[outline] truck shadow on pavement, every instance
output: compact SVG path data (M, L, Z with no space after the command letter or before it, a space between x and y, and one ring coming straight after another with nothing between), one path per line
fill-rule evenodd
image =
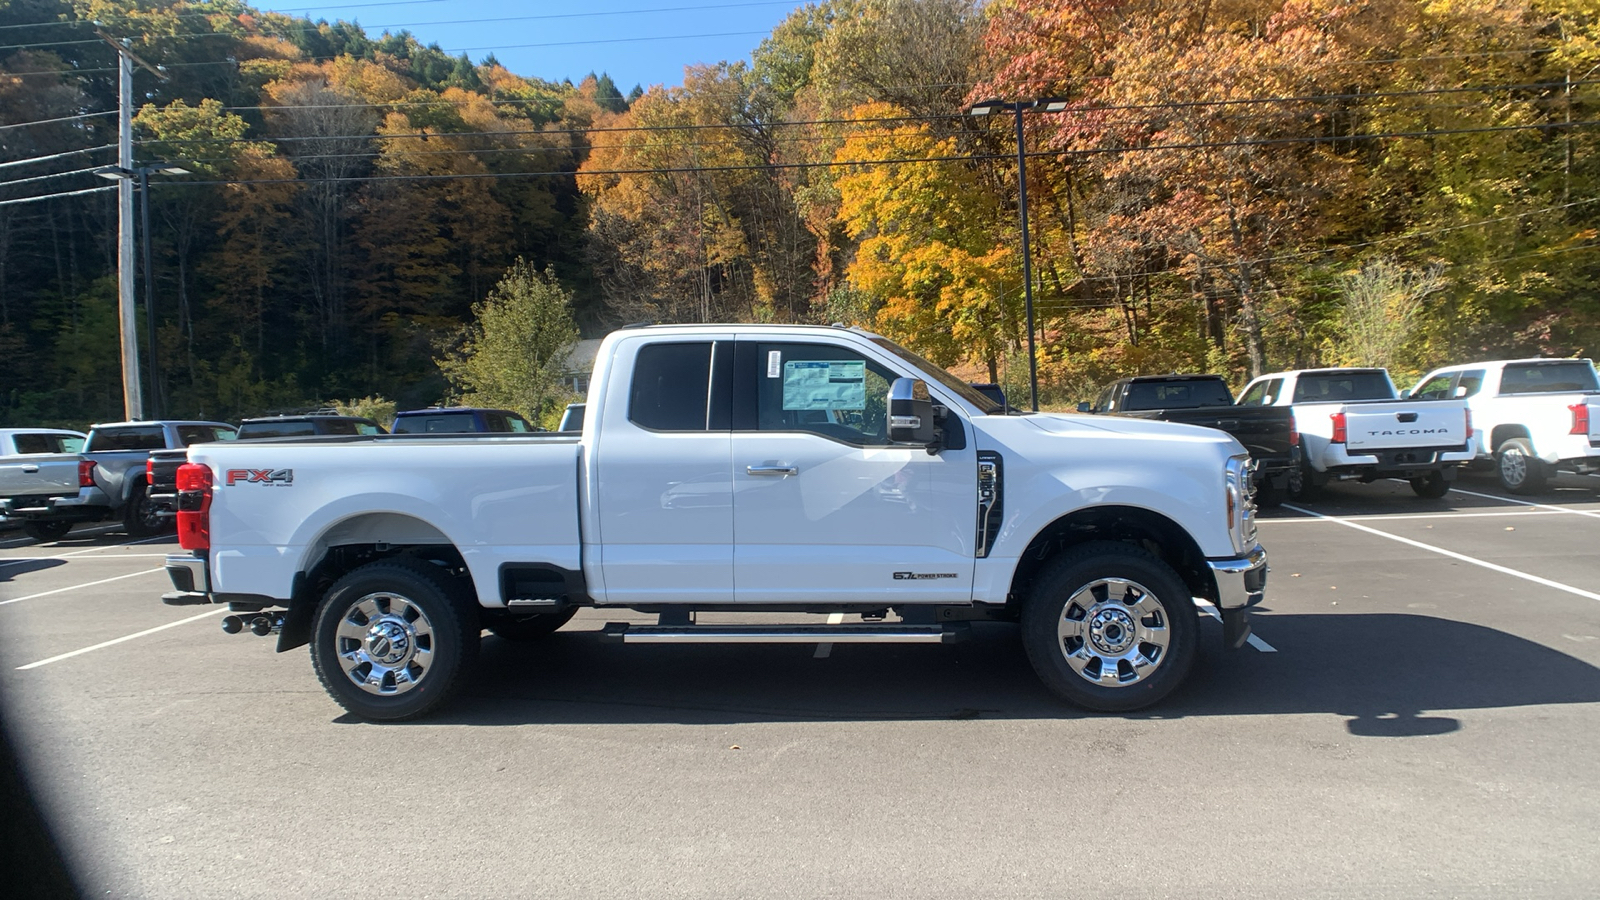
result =
M893 645L835 646L828 658L815 658L816 645L721 645L619 646L600 643L597 631L561 632L542 643L518 645L485 635L476 678L454 703L424 723L486 726L535 724L722 724L762 721L889 721L967 719L1073 719L1099 717L1053 698L1036 679L1012 626L985 625L966 642L949 646ZM1430 712L1600 701L1600 668L1548 647L1489 628L1415 614L1267 615L1258 616L1258 628L1280 652L1221 651L1218 627L1203 621L1201 654L1187 683L1158 706L1126 717L1153 720L1193 717L1322 713L1345 717L1350 734L1378 738L1445 734L1463 727L1454 717L1424 715Z
M50 569L66 565L68 561L60 559L38 558L23 558L0 561L0 583L9 582L21 575Z

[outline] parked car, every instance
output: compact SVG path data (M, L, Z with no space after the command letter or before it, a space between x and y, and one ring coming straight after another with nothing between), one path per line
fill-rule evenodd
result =
M148 459L152 451L233 438L237 430L229 424L209 421L168 420L96 424L89 433L77 467L77 488L72 494L43 497L28 497L4 500L4 514L22 520L30 535L40 540L55 540L67 533L74 523L99 521L119 517L130 536L141 537L156 533L165 523L150 501L147 478Z
M78 465L86 436L80 432L55 429L33 428L0 429L0 502L23 498L33 498L39 500L76 494L78 490ZM38 539L48 539L49 530L24 521L20 523L27 534ZM9 517L0 512L0 522L12 523Z
M1521 494L1540 491L1549 476L1559 470L1586 473L1600 471L1600 381L1589 359L1546 359L1542 358L1483 362L1440 368L1424 376L1410 393L1417 400L1459 399L1467 404L1479 436L1477 463L1493 466L1503 488Z
M1284 406L1237 406L1225 379L1216 375L1172 375L1125 377L1104 388L1093 405L1079 411L1184 423L1218 429L1234 436L1251 454L1259 502L1276 505L1291 490L1299 491L1301 452L1292 409Z
M397 412L391 430L396 434L477 433L522 433L542 431L517 413L509 410L460 407L448 407Z
M345 415L330 411L302 414L292 414L247 418L240 423L236 439L245 441L325 435L372 435L389 433L381 425L369 418ZM167 521L175 514L176 492L176 471L185 459L185 448L151 452L146 467L146 475L153 516Z
M1388 477L1405 478L1419 497L1433 499L1447 494L1460 466L1474 457L1472 421L1465 403L1460 400L1421 401L1400 398L1386 370L1379 368L1334 368L1283 372L1260 376L1248 384L1237 401L1240 407L1291 407L1301 442L1303 467L1300 491L1291 495L1303 499L1330 480L1357 479L1366 482Z
M1235 438L1216 430L1158 421L1012 413L952 375L881 337L851 329L762 325L625 328L606 338L598 353L584 433L518 435L491 440L430 441L419 435L198 445L178 472L180 544L189 552L167 557L172 605L227 603L224 631L276 636L279 651L310 644L312 666L331 697L361 719L392 720L425 715L469 679L483 628L508 640L536 640L557 630L581 608L632 609L659 614L658 624L613 623L602 634L619 643L952 642L974 621L1020 621L1021 648L1048 689L1091 710L1122 712L1156 703L1185 680L1201 641L1194 597L1219 608L1225 645L1238 648L1249 636L1249 607L1263 599L1268 557L1256 540L1248 454ZM737 625L696 622L698 611L751 612Z

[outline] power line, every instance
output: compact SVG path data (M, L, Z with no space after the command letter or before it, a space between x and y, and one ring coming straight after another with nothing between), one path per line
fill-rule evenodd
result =
M116 115L115 110L99 112L20 123L0 125L0 131L41 125L75 121L103 116Z
M82 195L118 189L116 184L104 186L68 192L42 195L18 199L0 201L0 206L7 206Z
M0 189L7 188L22 184L97 172L102 167L87 167L82 169L36 176L8 181L0 182Z
M43 162L102 151L116 149L115 145L106 145L98 147L88 148L63 152L50 155L14 161L0 162L0 169Z

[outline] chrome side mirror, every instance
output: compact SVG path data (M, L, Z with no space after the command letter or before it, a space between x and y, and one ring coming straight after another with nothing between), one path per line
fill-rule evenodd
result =
M895 380L890 387L887 397L887 406L889 418L889 437L892 443L925 446L934 443L936 431L933 403L924 380L903 377Z

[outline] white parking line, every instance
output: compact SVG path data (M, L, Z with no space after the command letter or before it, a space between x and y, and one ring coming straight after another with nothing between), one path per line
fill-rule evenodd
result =
M829 658L833 645L831 642L824 642L818 644L813 658ZM827 625L838 625L843 623L844 613L830 613L827 619Z
M0 562L0 568L41 560L62 559L96 553L120 547L131 546L170 539L171 535L165 535L150 538L99 547L90 548L49 556L35 556Z
M1491 570L1596 601L1600 601L1600 595L1585 590L1475 558L1449 550L1371 528L1346 519L1327 515L1288 504L1283 504L1283 508L1343 525L1361 531Z
M18 670L29 670L84 654L145 636L164 630L197 621L227 611L225 607L221 609L210 610L201 614L100 643L92 646L69 652L36 662L16 667Z
M1358 516L1361 521L1376 521L1449 518L1479 518L1537 516L1555 515L1568 510L1555 510L1547 511L1529 510L1525 511L1491 512L1485 513L1433 513L1365 515ZM1258 523L1273 522L1301 523L1314 524L1321 520L1305 518L1261 519L1257 518Z
M1600 518L1600 513L1526 501L1485 494L1453 487L1452 492L1518 505L1534 507L1534 508L1595 518Z
M117 576L96 581L0 601L0 606L81 589L126 579L165 572L165 567Z
M1223 621L1220 611L1208 600L1196 597L1192 599L1196 606L1220 623ZM1277 653L1275 648L1253 633L1247 637L1247 643L1259 652L1270 653Z

